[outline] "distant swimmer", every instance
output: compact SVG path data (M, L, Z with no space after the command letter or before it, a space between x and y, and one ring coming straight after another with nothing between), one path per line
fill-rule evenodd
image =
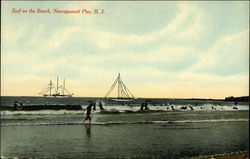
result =
M145 105L145 110L149 110L148 105L148 103L146 101L144 105Z
M175 110L173 105L172 107L171 105L172 110Z
M146 102L142 102L141 105L140 110L149 110L148 105L149 104L145 101Z
M99 106L100 110L105 110L103 107L102 103L100 102L99 101Z
M19 103L21 104L17 106L17 109L20 110L23 108L23 103Z
M94 101L93 106L93 110L96 110L96 103Z
M84 124L86 120L90 120L88 121L91 122L91 112L93 104L92 101L89 105L84 111L87 110L86 115L87 115L84 121Z
M192 106L190 106L188 107L192 110L194 110Z
M21 110L23 106L23 104L22 103L18 103L16 100L14 103L13 109L16 110Z
M16 102L15 100L13 108L15 110L17 110L18 104L17 100Z
M179 109L186 110L187 108L187 106L183 106Z
M142 102L141 105L140 110L143 110L144 108L144 102Z

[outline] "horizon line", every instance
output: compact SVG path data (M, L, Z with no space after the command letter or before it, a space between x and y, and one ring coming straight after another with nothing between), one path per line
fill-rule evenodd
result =
M144 98L151 99L188 99L199 100L197 99L206 100L226 100L224 99L228 97L220 98L203 98L191 97L187 98L175 97L177 98L171 97L136 97L136 99L146 99ZM0 95L0 97L38 97L47 98L43 96L25 95L23 96L19 95ZM74 96L72 97L68 97L71 98L106 98L103 96L100 97L96 96ZM230 97L249 97L249 95L245 95L243 96L227 96ZM116 97L109 97L106 99L114 98L118 98Z

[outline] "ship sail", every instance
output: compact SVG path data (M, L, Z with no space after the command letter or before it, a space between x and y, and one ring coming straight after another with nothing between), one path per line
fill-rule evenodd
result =
M73 93L71 93L66 89L65 84L65 78L63 82L63 83L64 84L59 86L59 79L57 76L57 82L55 87L53 83L51 79L47 87L40 92L39 94L44 96L45 97L72 97L73 95Z
M123 82L121 79L120 74L119 72L118 76L105 96L105 98L107 98L116 86L116 84L118 89L117 94L117 98L112 100L121 101L130 101L134 99L134 97L132 93L131 93L127 87Z

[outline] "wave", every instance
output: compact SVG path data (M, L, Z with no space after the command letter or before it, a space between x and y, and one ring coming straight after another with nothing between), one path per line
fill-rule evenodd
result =
M114 114L123 113L121 114L128 113L147 113L168 112L178 112L195 111L193 112L202 111L247 111L249 110L249 106L240 106L236 107L228 106L219 106L217 107L209 105L206 105L202 107L192 107L192 109L187 106L173 106L173 108L158 106L150 107L150 110L142 111L141 112L140 107L135 107L109 106L105 107L105 110L97 110L91 112L94 114ZM86 107L87 106L81 106L81 109L77 110L67 110L63 109L59 110L28 110L30 111L22 110L3 110L1 111L1 115L64 115L68 114L77 115L83 114Z
M1 115L64 115L68 114L77 115L83 114L83 109L82 111L66 110L48 110L32 111L10 111L6 110L8 111L1 111Z
M46 105L42 105L38 104L39 105L33 104L29 104L21 107L7 106L0 106L1 110L7 110L11 111L11 110L15 111L19 110L26 111L31 111L48 110L82 110L82 105L78 105L70 104L71 105L63 104Z
M111 122L95 122L87 123L89 122L83 123L83 121L75 121L59 122L61 121L53 122L41 122L23 123L22 122L16 123L1 123L1 126L40 126L45 125L43 126L50 125L90 125L88 124L95 125L118 125L137 124L165 124L184 123L209 123L228 122L247 122L250 120L248 119L222 119L218 120L190 120L164 121L142 121L124 122L119 121Z

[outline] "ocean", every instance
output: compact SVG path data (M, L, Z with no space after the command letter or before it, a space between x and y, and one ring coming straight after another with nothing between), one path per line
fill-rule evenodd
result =
M209 155L220 154L243 151L249 151L249 103L239 102L237 103L220 100L198 100L176 99L139 99L129 102L120 103L108 99L98 98L82 98L78 97L66 98L20 97L1 97L1 158L11 158L15 157L24 158L129 158L196 158ZM89 105L89 101L96 102L96 110L92 112L92 119L91 124L83 123L86 116L84 109ZM25 109L19 110L13 110L13 105L15 101L22 103ZM148 101L149 110L143 111L140 110L141 102ZM105 110L100 110L97 103L101 101Z

